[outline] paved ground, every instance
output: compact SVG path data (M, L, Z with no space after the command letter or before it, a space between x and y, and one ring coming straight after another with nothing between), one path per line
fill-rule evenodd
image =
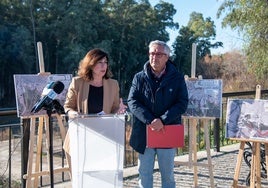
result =
M239 144L235 144L228 146L222 147L220 152L214 152L212 149L211 151L213 167L214 182L214 186L218 188L227 188L232 187L235 166L236 166ZM189 188L194 187L194 177L193 168L185 166L177 166L174 171L176 183L176 187ZM138 182L137 167L130 168L124 169L124 179L123 183L125 188L137 188ZM210 178L209 174L208 167L198 167L198 188L206 188L211 187ZM246 179L248 175L250 169L243 160L242 162L240 175L239 177L238 184L242 187L246 187ZM157 164L155 165L154 180L154 188L160 188L161 186L160 174L158 170ZM207 164L206 152L202 151L203 152L198 152L198 158L200 163ZM188 155L176 157L175 161L186 162L188 161ZM68 183L56 185L57 188L71 188L70 182L66 182ZM262 178L262 187L267 187L268 183L267 179Z
M239 144L234 144L234 145L222 147L220 152L216 152L212 151L212 162L214 166L213 171L214 179L214 183L215 187L220 188L225 188L232 187L233 180L236 163L238 154ZM176 187L184 187L182 188L194 187L194 176L193 169L186 166L179 166L175 167L175 171ZM210 180L209 172L207 167L198 167L198 188L204 188L211 187ZM249 172L249 168L244 161L242 161L241 172L239 178L239 184L245 186L246 184L246 178ZM129 177L124 180L124 187L129 188L136 187L138 182L137 176L132 176L134 177ZM161 188L160 174L157 170L154 174L154 188ZM203 151L198 153L199 162L207 164L206 156L206 152ZM188 161L188 155L184 156L176 157L175 161ZM262 187L266 186L267 188L268 183L267 179L262 179Z
M221 148L221 152L215 152L211 150L212 157L214 181L215 187L220 188L232 187L235 166L236 164L239 144L233 144L235 145L226 146ZM177 166L174 171L175 175L176 183L177 187L194 187L193 167L181 166ZM137 171L137 167L124 169L124 188L132 188L137 187L138 178ZM210 182L210 178L209 174L208 167L198 167L198 188L204 188L211 187ZM13 154L12 162L13 166L12 173L12 179L20 180L20 158L16 158L15 156L20 156L17 149ZM0 150L0 176L7 175L7 171L5 171L7 158L5 157L7 153L1 145ZM246 178L249 172L249 168L243 160L240 174L239 179L239 184L245 186L246 184ZM154 180L154 188L160 188L161 186L160 174L158 170L157 163L155 167ZM199 162L207 164L206 156L206 152L202 151L203 152L198 152L198 156ZM71 181L64 182L66 183L55 184L54 188L71 188ZM188 154L183 156L176 157L175 161L188 161ZM268 187L268 183L267 179L262 178L262 187ZM0 187L5 187L3 186L0 185ZM66 179L68 180L68 176Z

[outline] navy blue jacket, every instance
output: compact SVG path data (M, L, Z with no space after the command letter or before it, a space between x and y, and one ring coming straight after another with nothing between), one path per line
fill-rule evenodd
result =
M160 118L164 125L173 124L181 124L181 115L186 111L188 103L188 93L185 81L183 75L179 73L175 66L171 62L167 62L166 70L163 76L158 80L154 77L152 73L148 62L146 62L143 70L135 75L133 79L128 98L128 106L130 111L133 115L133 124L132 131L130 139L130 146L138 152L143 154L145 150L146 146L146 125L150 124L155 118Z

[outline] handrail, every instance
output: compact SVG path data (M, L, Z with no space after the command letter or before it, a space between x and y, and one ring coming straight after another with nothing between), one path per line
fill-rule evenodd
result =
M9 121L7 123L6 120L10 120L10 118L17 118L19 121L19 117L17 117L17 111L15 107L13 108L0 108L0 128L11 127L20 124L24 124L28 122L28 120L26 119L19 123L14 123ZM219 119L217 118L213 127L214 131L212 135L210 136L214 136L214 143L216 150L217 148L218 151L220 146L224 145L225 138L219 136L224 134L222 133L223 129L225 129L220 126L221 124L224 128L225 123L225 119L224 115L223 117ZM253 91L231 92L227 92L222 94L222 98L227 100L230 97L234 97L249 96L249 98L254 98L256 92L255 90ZM261 97L264 99L267 98L268 90L262 90L261 95L266 95ZM134 155L135 157L134 151L130 151L128 152L133 152L132 155L132 165L135 165L134 161L137 159L134 160ZM226 106L225 102L222 106L223 110ZM22 126L25 128L28 126ZM25 138L28 135L24 135ZM10 178L9 181L11 181ZM2 120L4 119L5 121Z
M15 115L17 114L17 112L16 108L0 108L0 116L4 116Z
M249 91L235 92L227 92L222 94L222 98L237 96L242 96L251 95L255 95L256 91L255 90L253 91ZM261 90L261 94L268 94L268 90Z
M228 92L222 93L222 98L226 98L236 96L240 96L255 95L255 91L256 93L255 89L254 91L248 91L232 92ZM13 107L9 108L0 108L0 116L11 115L15 115L17 114L17 110L16 107ZM261 90L261 94L268 94L268 90Z

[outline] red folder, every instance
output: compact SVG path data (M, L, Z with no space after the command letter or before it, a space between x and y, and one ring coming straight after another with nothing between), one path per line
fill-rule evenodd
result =
M151 129L151 128L147 126L147 147L150 148L174 148L183 147L184 145L184 126L180 124L178 125L165 125L164 127L164 131L155 131Z

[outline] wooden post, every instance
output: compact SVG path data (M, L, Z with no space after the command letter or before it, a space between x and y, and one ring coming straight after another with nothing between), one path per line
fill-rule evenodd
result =
M192 45L192 58L191 73L191 78L196 78L195 73L196 75L196 45L194 42Z
M39 69L41 74L45 72L44 63L43 54L42 43L41 42L37 42L38 55L39 65Z

